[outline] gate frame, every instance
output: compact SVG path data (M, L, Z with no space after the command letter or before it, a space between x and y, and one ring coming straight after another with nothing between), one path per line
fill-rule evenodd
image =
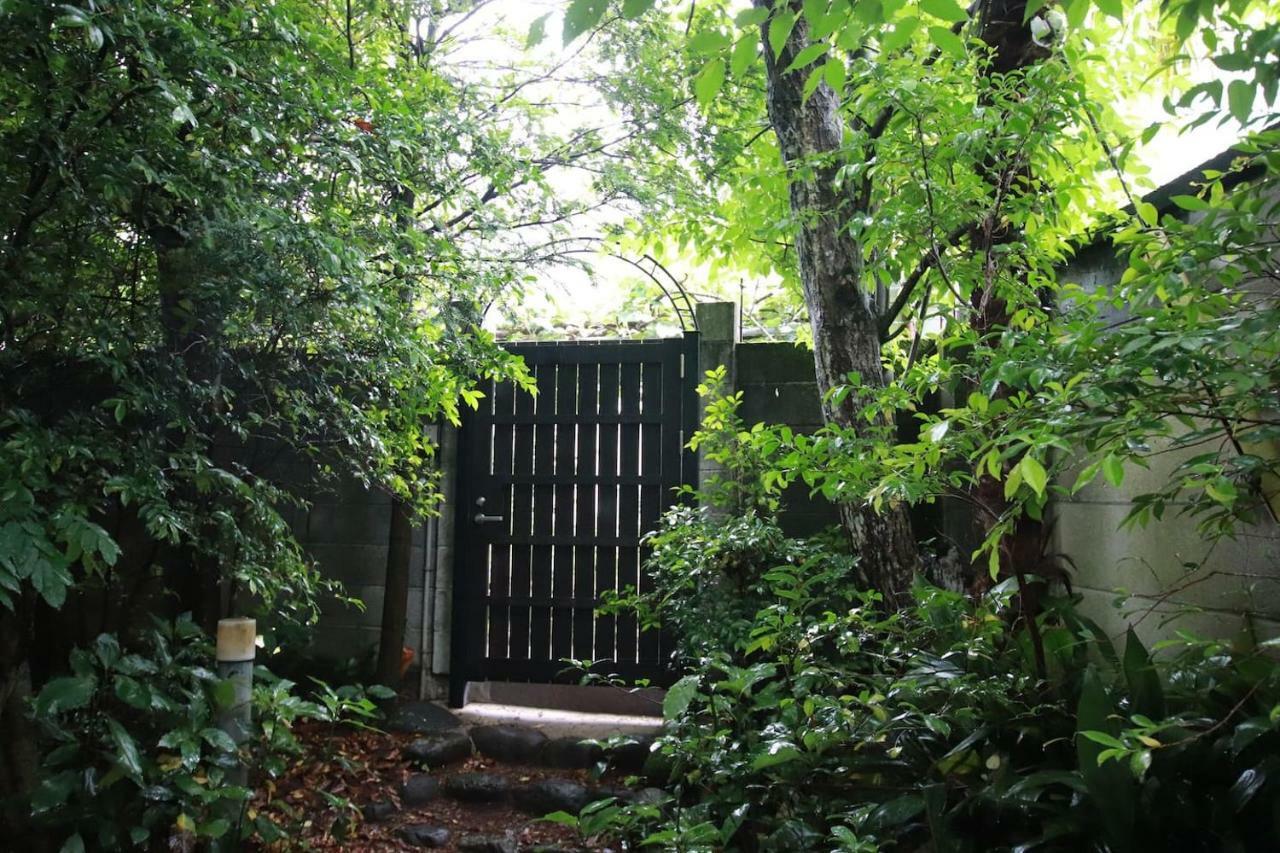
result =
M467 471L473 437L468 435L469 419L464 415L462 426L458 430L458 462L452 473L454 480L454 546L452 550L452 588L448 703L452 707L462 707L468 682L486 680L483 627L477 628L475 620L484 625L486 593L483 576L478 573L467 573L463 568L468 555L468 536L474 527L467 503L471 498L470 489L463 479ZM680 342L679 350L682 359L681 388L681 428L685 441L681 449L681 485L697 489L699 476L698 455L686 445L699 423L699 400L696 390L701 376L699 352L700 334L696 331L686 331L681 338L661 339ZM536 344L548 347L561 345L626 344L641 346L644 339L598 339L579 341L510 341L509 346ZM669 495L661 507L663 512L683 500ZM526 683L554 683L549 681L529 679ZM643 573L642 561L638 568Z

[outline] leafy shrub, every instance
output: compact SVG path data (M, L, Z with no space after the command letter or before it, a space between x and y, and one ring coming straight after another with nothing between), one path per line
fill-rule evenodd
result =
M163 846L171 835L216 840L241 824L241 811L251 792L237 781L236 769L246 764L271 777L283 772L286 758L299 750L291 726L302 718L371 720L377 713L374 704L360 689L319 686L314 701L296 696L292 682L276 678L263 667L256 668L253 700L254 722L248 742L239 747L217 724L218 714L233 701L232 685L209 668L214 658L213 644L188 617L169 623L159 622L131 649L109 634L100 635L90 649L76 649L70 656L70 674L47 682L34 701L33 716L49 746L44 751L42 779L32 798L33 815L49 834L66 838L63 850L104 849ZM243 834L255 832L268 839L279 836L277 828L260 819L243 822Z
M1095 626L1061 601L1042 619L1052 680L1039 681L1023 633L1012 628L1007 583L977 604L939 588L917 587L914 607L886 617L873 593L835 593L816 556L806 563L777 565L760 578L774 600L756 613L747 637L734 646L708 652L667 694L667 732L656 747L671 770L667 783L676 796L664 809L607 804L582 818L582 825L602 832L602 825L667 849L868 850L1110 849L1265 850L1279 813L1280 669L1263 649L1238 649L1187 637L1167 647L1172 656L1155 663L1132 632L1118 655Z
M1014 601L1016 580L1000 583L979 600L918 583L910 607L888 614L876 593L857 590L855 560L827 542L788 539L764 504L748 499L728 515L703 493L704 507L674 507L650 538L652 590L613 601L674 632L689 672L669 690L664 706L668 729L656 745L673 798L663 804L597 803L573 821L585 835L613 835L628 844L674 849L809 850L1263 850L1280 827L1280 671L1269 644L1226 644L1183 634L1149 654L1132 630L1118 651L1101 628L1077 611L1071 598L1049 598L1037 618L1047 661L1043 678ZM727 399L717 423L704 422L704 439L720 446L758 441L734 422L735 401ZM731 494L751 495L761 482L739 477Z

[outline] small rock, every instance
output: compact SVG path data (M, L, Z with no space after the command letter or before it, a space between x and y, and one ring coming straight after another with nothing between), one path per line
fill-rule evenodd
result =
M587 769L592 767L603 758L603 749L597 743L572 737L562 737L549 740L543 745L541 753L541 762L547 766L562 769Z
M427 774L420 773L411 775L401 788L401 801L407 807L415 807L423 805L434 799L438 795L440 786L438 780Z
M400 838L410 844L422 847L437 848L447 845L452 835L447 828L425 823L419 823L401 827L398 832Z
M548 739L544 733L531 727L516 725L477 726L470 731L471 739L479 753L496 760L512 763L528 763L536 761Z
M439 705L429 702L407 702L399 705L389 713L385 726L389 731L416 734L432 734L448 732L462 729L464 724L458 717Z
M631 742L619 744L608 751L608 757L611 764L620 771L633 773L641 771L649 757L653 741L652 737L641 735L632 736Z
M466 759L472 755L472 742L462 730L432 734L414 741L404 750L404 758L433 767L438 767Z
M455 799L472 802L492 802L504 799L510 792L512 786L506 778L498 774L481 772L469 772L452 776L444 782L444 789L447 794Z
M475 834L463 836L458 843L458 850L467 853L517 853L518 846L512 834L508 833L504 835L489 835Z
M513 792L513 799L522 810L535 815L543 815L560 810L576 816L592 799L590 793L586 787L574 781L565 779L543 779L518 788Z
M637 804L656 805L670 799L671 795L662 789L654 787L647 787L634 794L633 802Z
M367 804L363 807L362 812L364 819L369 822L381 822L386 820L393 816L397 810L396 806L391 801L378 801Z
M636 802L638 792L621 786L606 786L590 788L590 802L613 798L620 804L632 804Z

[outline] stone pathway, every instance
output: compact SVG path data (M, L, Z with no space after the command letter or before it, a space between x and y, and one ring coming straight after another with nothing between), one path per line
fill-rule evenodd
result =
M366 772L347 785L322 772L317 775L340 790L329 792L356 801L362 817L331 849L354 850L400 850L429 849L505 853L586 849L574 829L539 819L558 810L576 815L586 804L609 797L634 802L661 798L660 789L622 786L623 779L643 774L650 757L651 735L636 735L625 745L605 750L598 744L575 737L550 737L533 727L505 724L467 727L448 710L429 703L406 703L393 713L384 727L395 734L360 733L361 748L378 760L366 763ZM316 793L302 781L283 798L303 802ZM331 733L323 748L342 753L341 736ZM306 841L318 850L331 846L308 836ZM608 768L603 777L597 772L601 765Z

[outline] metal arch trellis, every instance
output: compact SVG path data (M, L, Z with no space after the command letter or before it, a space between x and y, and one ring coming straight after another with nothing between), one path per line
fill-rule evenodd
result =
M695 332L699 331L693 300L680 281L664 265L651 255L646 253L639 260L616 251L612 251L598 245L592 248L566 249L563 254L605 254L632 266L647 276L662 292L673 308L684 332ZM600 244L604 242L601 238L591 237L571 238L586 243Z
M592 248L571 248L562 250L560 254L604 254L629 264L647 276L661 291L671 305L684 332L695 332L699 331L694 302L680 280L675 277L664 265L647 252L639 260L616 251L609 251L600 246ZM564 242L603 243L602 238L590 237L577 237ZM491 300L485 307L484 314L492 304Z
M692 300L680 281L662 264L647 253L639 260L614 252L608 252L610 256L629 264L645 274L658 286L671 304L685 332L698 331L698 324Z

